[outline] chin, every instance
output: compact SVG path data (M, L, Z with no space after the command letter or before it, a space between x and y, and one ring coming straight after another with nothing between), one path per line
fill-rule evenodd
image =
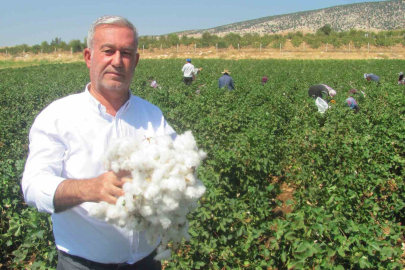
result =
M119 83L111 83L109 84L104 84L103 87L109 91L113 91L116 92L121 91L125 91L129 88L124 85Z

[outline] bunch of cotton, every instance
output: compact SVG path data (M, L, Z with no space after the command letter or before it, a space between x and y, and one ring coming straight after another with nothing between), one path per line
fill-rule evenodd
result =
M156 136L152 134L146 134L150 137L140 138L122 138L113 142L107 151L104 163L106 169L116 172L127 171L131 174L132 181L123 185L125 196L119 197L115 206L102 201L90 209L90 215L115 225L138 231L144 231L149 244L153 246L160 238L161 243L157 251L156 260L170 259L171 255L171 249L167 248L170 241L176 246L182 239L189 240L190 236L188 232L189 225L186 215L197 208L197 202L202 196L206 189L202 182L197 177L196 170L207 156L205 152L197 149L196 142L190 130L172 140L171 136Z

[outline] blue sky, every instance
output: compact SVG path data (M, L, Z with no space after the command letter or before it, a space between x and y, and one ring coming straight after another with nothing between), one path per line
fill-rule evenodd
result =
M73 39L83 40L87 35L88 28L93 21L103 15L120 15L129 19L138 29L140 35L159 35L174 32L193 29L204 29L262 17L324 8L339 5L366 2L354 0L330 0L326 1L318 0L309 1L297 0L203 0L161 0L139 1L135 0L113 1L76 0L62 1L52 0L22 1L14 0L1 3L2 13L0 17L0 46L11 46L23 44L34 45L46 41L50 42L56 37L60 37L63 41L68 42Z

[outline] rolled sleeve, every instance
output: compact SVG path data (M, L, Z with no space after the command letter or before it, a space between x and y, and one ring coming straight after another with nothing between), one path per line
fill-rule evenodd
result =
M52 214L55 211L53 203L54 195L58 186L65 179L61 177L63 166L63 159L67 148L61 137L58 133L56 122L49 119L46 115L41 113L35 121L30 131L29 140L30 140L29 151L29 155L25 167L22 180L22 188L25 201L29 206L36 207L38 211Z

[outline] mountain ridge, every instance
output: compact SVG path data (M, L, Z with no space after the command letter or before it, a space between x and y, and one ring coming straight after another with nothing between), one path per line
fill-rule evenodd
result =
M333 30L338 31L347 31L351 29L371 31L393 30L405 28L405 0L395 0L391 1L369 2L351 4L334 6L326 8L285 14L268 16L250 20L204 29L187 30L173 33L172 34L191 36L197 37L201 36L205 31L219 36L223 36L231 32L236 34L257 33L261 35L268 34L276 34L299 31L306 32L315 32L320 28L326 24L330 24Z

